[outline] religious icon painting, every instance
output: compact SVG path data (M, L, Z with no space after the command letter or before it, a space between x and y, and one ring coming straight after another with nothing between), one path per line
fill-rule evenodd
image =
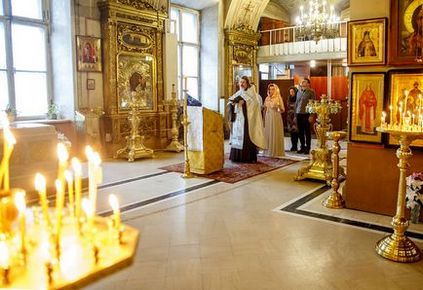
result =
M99 38L84 36L77 36L76 40L77 42L77 65L78 71L95 72L102 72L101 44L101 39Z
M380 125L381 117L383 109L384 89L384 85L385 73L353 73L351 79L352 84L351 99L351 116L350 139L351 141L355 141L377 143L382 143L382 134L375 129Z
M374 19L350 21L348 21L348 66L369 65L384 65L386 61L385 58L385 50L386 28L387 18L378 18Z
M405 122L401 118L407 118L412 123L417 124L420 118L423 118L423 73L421 69L416 70L394 70L389 72L390 91L388 104L387 105L387 116L390 119L385 121L391 123L396 123ZM394 139L390 134L388 138L388 145L399 145L398 141ZM423 140L414 140L411 145L417 147L423 147Z
M423 62L423 3L419 0L392 0L390 10L390 20L391 22L389 36L390 41L389 48L389 64L400 65L417 64Z

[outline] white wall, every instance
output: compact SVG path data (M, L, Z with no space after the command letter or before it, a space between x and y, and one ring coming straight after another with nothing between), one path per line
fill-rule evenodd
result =
M201 10L201 85L201 101L204 107L218 111L219 95L218 81L219 73L219 26L218 28L219 5L218 4L211 7Z
M177 59L178 50L177 35L170 33L166 33L165 38L165 53L164 57L165 85L165 99L171 99L172 86L174 83L176 91L178 87L178 80Z

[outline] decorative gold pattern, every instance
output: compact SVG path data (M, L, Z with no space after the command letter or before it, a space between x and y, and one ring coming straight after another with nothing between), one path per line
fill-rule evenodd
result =
M408 221L405 217L405 205L406 183L407 170L409 169L410 165L408 162L412 155L410 147L411 142L414 140L423 138L423 133L419 132L410 132L390 130L386 130L378 127L377 130L383 133L387 133L399 140L400 148L396 150L396 155L399 160L397 165L400 172L398 188L398 193L396 213L392 220L391 224L394 230L394 233L378 241L376 245L376 252L384 258L397 262L409 263L419 261L421 258L421 253L419 248L409 238L404 235L409 225Z
M146 140L154 148L164 148L168 143L169 137L168 133L171 126L171 112L164 111L163 102L164 98L163 79L163 42L165 22L167 18L167 1L163 0L137 1L133 0L106 0L99 3L101 14L101 26L103 38L103 53L104 59L103 78L108 81L104 83L104 105L105 115L103 119L103 132L112 134L112 143L106 143L108 152L114 152L119 144L124 143L125 135L129 133L128 110L121 106L122 91L118 91L118 84L127 88L121 81L127 77L131 67L120 67L120 61L122 57L132 56L136 59L151 60L150 79L152 90L152 105L145 109L139 114L141 130L144 132ZM161 9L166 6L166 11Z
M242 29L238 27L239 30L231 29L233 30L225 30L225 52L226 58L225 83L226 83L225 96L226 100L230 96L236 92L233 91L234 85L234 78L233 80L235 66L244 65L252 68L252 80L250 81L257 83L257 69L256 60L258 39L260 38L260 34L248 29Z
M327 132L327 136L334 141L332 153L332 161L333 165L332 178L331 187L332 185L332 191L330 195L321 204L326 207L336 209L345 207L345 203L341 195L338 191L339 185L339 154L340 148L339 141L346 137L346 132L342 131L334 131L332 132Z

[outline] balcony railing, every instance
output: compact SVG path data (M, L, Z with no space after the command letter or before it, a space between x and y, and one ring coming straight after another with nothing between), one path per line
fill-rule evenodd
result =
M315 40L299 39L295 33L295 27L288 27L270 30L265 30L259 32L262 34L259 44L260 48L258 54L259 57L268 57L290 55L295 55L315 53L330 53L332 52L345 53L347 49L347 22L339 22L339 33L335 38L327 39L321 39L317 44Z

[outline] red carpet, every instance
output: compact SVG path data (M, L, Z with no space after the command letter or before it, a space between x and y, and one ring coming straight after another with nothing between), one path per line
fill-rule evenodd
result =
M294 163L298 161L283 159L273 158L258 156L257 163L234 163L226 158L225 161L223 170L209 174L203 175L197 175L199 176L216 180L228 183L235 183L242 180L267 172L268 172ZM167 171L178 172L184 172L184 163L175 164L159 168Z

